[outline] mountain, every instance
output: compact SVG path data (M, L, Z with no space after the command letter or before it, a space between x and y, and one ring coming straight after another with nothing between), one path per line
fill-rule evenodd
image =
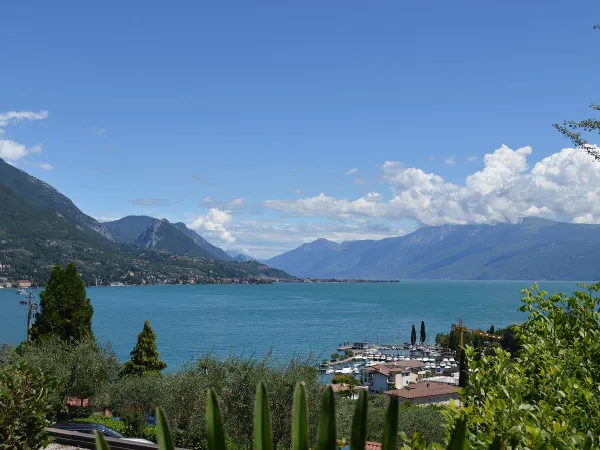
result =
M241 250L229 250L225 252L227 253L226 254L235 261L257 261L257 259L248 254L247 251Z
M214 259L213 255L209 252L199 247L192 239L181 232L166 219L153 219L150 223L134 241L134 245L172 253L192 256L201 258Z
M71 200L46 183L0 160L0 282L29 279L36 283L43 283L47 280L54 265L58 264L65 265L75 260L79 272L87 284L104 283L118 281L128 283L167 283L195 281L204 282L210 278L224 279L231 278L258 280L262 281L266 278L291 278L285 272L254 262L219 261L168 221L160 221L147 217L138 217L123 221L111 228L118 238L114 239L106 227L77 208ZM132 232L128 229L136 227L140 230L134 239L141 247L127 243L131 238Z
M339 244L321 239L265 261L269 266L279 268L299 277L385 279L453 279L596 280L600 275L600 225L563 223L539 218L525 218L519 224L502 223L491 225L450 225L435 227L423 227L408 235L375 241L350 241Z
M134 242L155 219L149 216L135 216L127 216L117 220L103 223L104 227L108 230L115 242L126 244L130 244Z
M18 196L21 204L28 203L32 209L41 214L51 212L65 221L65 225L69 224L94 239L100 237L111 240L110 234L102 224L95 219L85 214L76 207L72 201L50 185L5 162L0 158L0 184L4 191L4 195ZM4 211L4 206L2 212L7 214L8 210Z
M221 249L208 242L194 231L187 228L185 224L180 222L171 224L163 218L163 225L159 225L160 220L147 216L127 216L117 220L103 223L112 236L115 242L127 244L132 244L143 247L166 251L176 254L186 254L211 259L217 259L227 261L233 259Z
M179 222L172 225L182 233L192 239L197 246L205 250L211 254L214 258L226 261L233 259L226 252L210 243L196 232L190 229L183 223Z

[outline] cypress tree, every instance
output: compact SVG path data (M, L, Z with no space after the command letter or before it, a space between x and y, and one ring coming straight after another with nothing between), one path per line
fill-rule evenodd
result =
M459 387L464 388L466 387L468 379L468 369L466 364L465 353L464 349L460 349L459 366Z
M449 341L449 349L455 351L457 351L458 344L457 342L457 338L455 330L452 328L450 332Z
M416 329L413 323L412 327L411 336L411 345L415 345L417 340Z
M153 331L148 321L145 321L143 330L138 334L137 343L131 353L131 357L129 361L123 365L121 375L136 375L136 376L159 372L167 367L166 363L160 360L158 351L156 345L156 335Z
M424 321L421 322L420 333L420 341L422 345L426 340L426 330L425 326Z
M492 335L495 333L495 329L493 323L490 327L489 332L488 330L488 334L492 334Z
M77 272L76 263L70 263L64 271L60 265L55 265L44 291L40 295L40 305L31 332L32 340L37 340L47 337L53 336L67 342L76 342L86 337L93 336L92 327L93 308L89 299L86 295L85 284Z

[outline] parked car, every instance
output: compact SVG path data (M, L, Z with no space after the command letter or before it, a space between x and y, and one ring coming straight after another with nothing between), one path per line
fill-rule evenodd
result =
M53 428L89 434L94 434L95 429L107 437L121 439L128 441L154 444L153 442L145 439L139 438L124 437L119 433L99 423L87 422L59 422L50 426Z

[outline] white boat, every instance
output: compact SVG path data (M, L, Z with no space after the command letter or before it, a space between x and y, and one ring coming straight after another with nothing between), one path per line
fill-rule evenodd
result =
M447 360L452 363L455 362L454 358L451 357Z
M394 356L392 359L392 361L397 362L399 360L398 357Z
M353 368L353 373L355 374L359 374L360 372L361 371L357 368L355 368L354 370Z
M344 367L341 371L341 374L348 374L352 373L352 368L348 367Z
M447 358L443 358L443 362L449 362L449 359Z
M391 356L387 356L386 361L391 362L392 361L392 357Z
M327 374L334 374L335 370L334 372L334 369L329 369L324 372Z

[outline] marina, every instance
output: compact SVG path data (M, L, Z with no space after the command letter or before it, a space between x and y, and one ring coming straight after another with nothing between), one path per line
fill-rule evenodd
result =
M356 378L359 385L374 393L384 392L394 388L406 386L424 379L454 385L458 383L458 376L459 368L456 354L441 349L434 345L390 344L386 345L370 344L366 342L355 342L351 345L345 344L337 347L337 352L343 352L344 358L321 363L319 369L324 383L328 383L335 375L350 375Z

